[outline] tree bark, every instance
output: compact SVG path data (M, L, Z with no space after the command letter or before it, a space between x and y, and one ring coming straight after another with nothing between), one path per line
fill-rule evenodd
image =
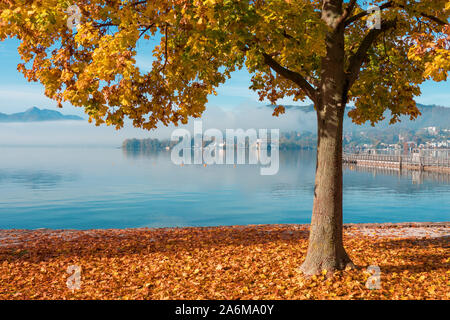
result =
M310 232L309 243L306 259L300 268L303 273L307 275L317 274L324 270L332 271L354 266L344 248L343 243L342 174L342 146L343 120L347 98L347 89L344 69L345 65L344 36L344 28L339 28L333 32L327 35L327 54L322 60L322 68L319 98L315 105L317 113L318 127L318 138L317 159L313 209Z
M342 178L342 137L343 111L335 108L329 108L327 115L318 115L318 140L317 159L313 209L310 232L308 249L306 259L300 268L303 273L307 275L314 275L326 270L330 272L354 266L346 252L343 245L343 219L342 196L343 185Z

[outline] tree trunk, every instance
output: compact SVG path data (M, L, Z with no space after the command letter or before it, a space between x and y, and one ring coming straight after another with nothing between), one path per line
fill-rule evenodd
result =
M318 115L318 141L316 175L314 193L314 200L309 242L306 260L301 267L301 271L307 275L319 274L322 270L332 271L354 266L351 261L346 252L343 245L343 220L342 197L342 139L343 111L329 106L327 114Z
M342 171L342 145L343 123L347 94L344 67L345 52L344 47L344 29L340 28L326 36L327 54L322 60L322 67L319 99L315 102L318 124L318 139L316 172L313 209L310 232L309 243L306 259L299 269L306 275L318 274L323 270L331 271L344 269L348 266L354 267L343 246Z

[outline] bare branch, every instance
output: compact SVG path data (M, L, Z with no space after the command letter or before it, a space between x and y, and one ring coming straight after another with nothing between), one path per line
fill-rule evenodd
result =
M167 30L168 26L166 23L165 28L165 61L163 66L157 71L159 72L163 71L166 67L168 62L168 35Z
M357 21L366 16L370 14L372 12L367 11L363 11L351 17L346 20L345 21L344 23L345 27L351 24L356 21ZM390 1L386 3L385 3L379 7L381 11L382 10L392 7L393 3Z
M112 26L117 27L118 25L119 24L115 24L111 22L107 22L101 23L94 22L93 25L93 27L98 28L108 27Z
M153 27L155 26L154 22L153 24L149 24L151 25L145 27L140 33L139 38L141 38L143 34L144 34Z
M287 33L286 30L282 30L284 31L281 34L286 38L294 41L298 44L300 44L300 41Z
M344 18L347 18L353 11L357 2L357 0L350 0L350 1L345 10L344 11Z
M347 26L351 24L356 21L357 21L371 13L370 11L362 11L362 12L351 17L346 20L345 19L344 25ZM438 18L434 16L424 13L420 12L416 12L417 14L434 22L440 25L448 25L449 23ZM406 10L406 6L399 4L395 4L391 1L389 1L380 6L380 10L383 10L388 8L397 7Z
M367 53L369 49L381 33L393 28L396 26L397 22L396 20L390 20L382 23L381 29L374 29L370 30L368 34L364 38L361 43L357 51L350 57L348 69L346 71L346 82L344 95L346 96L348 91L359 76L360 70L364 62L367 58Z
M350 0L350 1L347 6L342 15L339 19L339 25L347 19L353 11L357 2L357 0Z
M422 16L442 26L446 25L450 24L449 23L439 19L440 18L423 13L421 13L421 17Z
M303 76L296 72L290 70L282 66L269 55L265 53L263 53L264 60L266 64L276 72L285 78L292 81L297 84L300 88L304 90L307 96L315 103L317 99L316 94L316 90Z

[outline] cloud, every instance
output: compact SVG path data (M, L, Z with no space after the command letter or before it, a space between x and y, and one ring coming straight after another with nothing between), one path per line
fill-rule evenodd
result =
M8 102L12 102L15 100L26 101L30 101L35 103L44 101L48 102L53 100L47 98L43 93L44 90L39 88L33 87L35 88L30 88L30 86L2 86L0 89L0 99L4 101L4 103Z
M98 146L103 145L120 146L123 141L128 138L146 138L150 137L164 139L168 138L176 127L172 125L167 127L163 126L153 131L149 131L132 127L131 123L128 121L123 129L119 130L102 125L98 127L85 121L58 121L54 122L10 123L0 123L0 145L75 145ZM276 117L272 117L272 109L257 103L239 105L234 108L223 108L210 106L204 113L202 117L204 131L210 128L216 128L220 130L231 129L247 129L251 128L258 129L279 129L283 131L313 131L315 124L315 114L302 112L298 110L287 110L286 114ZM193 132L194 119L190 119L189 124L177 128L185 128Z
M148 72L152 70L153 66L153 63L155 59L150 59L146 57L139 55L137 55L135 59L136 59L136 65L138 66L142 73Z
M434 104L444 106L450 106L449 102L450 100L450 93L441 93L435 94L437 93L433 93L426 95L415 98L416 102L424 104Z
M63 103L64 107L62 110L57 107L57 103L51 99L47 98L44 94L44 90L42 86L38 85L24 84L26 85L0 86L0 112L5 113L12 113L21 112L33 106L36 106L40 108L56 110L68 114L75 114L81 116L85 116L84 112L81 108L77 108L67 103Z
M276 117L272 116L273 109L263 104L254 102L246 102L232 108L225 108L214 106L209 106L205 111L201 119L204 131L210 128L215 128L220 130L231 129L248 129L252 128L257 129L280 129L280 131L315 131L316 125L316 117L314 112L305 113L300 110L292 109L287 109L285 114ZM164 138L170 137L171 132L176 128L173 126L160 128L148 135L153 137ZM194 119L191 119L188 125L182 126L178 128L186 128L193 133L193 127Z
M9 113L20 112L32 106L40 106L38 107L47 106L56 107L56 102L48 98L43 94L44 90L36 86L30 87L30 85L23 86L19 85L14 86L1 86L0 89L0 112Z
M103 126L97 127L93 124L90 124L86 121L51 121L47 122L19 123L0 123L0 145L82 145L91 146L110 145L119 146L122 141L131 136L143 137L147 136L146 132L128 127L126 129L118 131L111 127Z
M239 84L230 84L226 83L220 86L217 91L219 97L234 97L241 98L246 100L255 102L259 101L259 95L253 90L249 89L250 84L250 79L246 79L241 75L239 75L240 79ZM299 102L294 101L291 97L287 97L277 101L277 104L284 105L298 105ZM305 99L301 104L307 105L313 102L309 99ZM269 100L265 100L261 102L265 104L270 104Z

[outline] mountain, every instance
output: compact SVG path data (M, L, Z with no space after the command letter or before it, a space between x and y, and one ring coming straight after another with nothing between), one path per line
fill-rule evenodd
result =
M416 130L427 127L433 126L445 129L450 129L450 108L436 105L425 105L417 103L417 105L422 114L416 120L410 120L408 116L399 117L401 121L389 126L390 114L388 110L385 114L385 119L376 124L374 128L368 123L362 125L358 125L352 122L352 119L348 117L348 113L353 107L347 107L347 111L345 115L344 124L344 131L361 131L375 129L409 129ZM299 110L306 114L314 112L314 105L301 106L285 105L286 110ZM274 106L267 106L272 108Z
M28 109L24 112L9 114L0 113L0 122L30 122L49 121L72 120L84 120L80 117L75 115L64 115L57 111L45 109L40 109L36 107L33 107Z

